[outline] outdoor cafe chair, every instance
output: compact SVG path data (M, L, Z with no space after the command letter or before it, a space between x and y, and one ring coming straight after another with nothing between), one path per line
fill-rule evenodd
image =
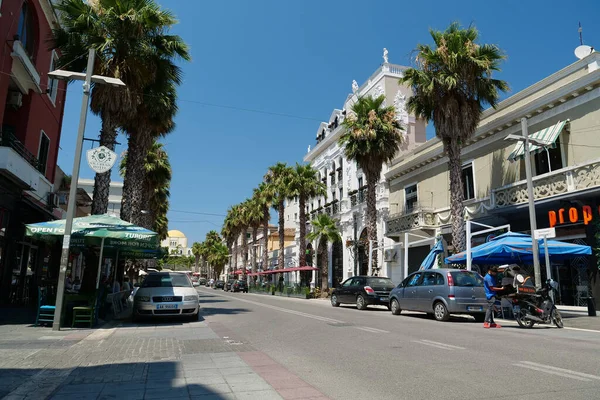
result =
M54 320L55 308L57 308L53 305L48 305L47 302L48 289L45 287L38 287L38 308L35 326L37 326L41 323L47 323L52 324Z
M93 305L89 306L79 306L73 307L72 328L77 324L86 323L84 324L89 324L89 327L92 328L95 320L97 304L97 299L94 295L94 298L90 300L93 301Z

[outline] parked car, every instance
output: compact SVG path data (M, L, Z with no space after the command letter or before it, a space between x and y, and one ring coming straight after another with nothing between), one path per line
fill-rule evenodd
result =
M390 293L390 309L394 315L400 314L402 310L418 311L433 315L437 321L447 321L451 314L467 314L473 316L478 323L484 321L487 302L484 290L483 278L477 272L459 269L437 269L425 271L418 271L411 274Z
M205 285L206 287L207 283L207 279L205 278L199 278L199 284L201 285Z
M246 281L242 280L238 280L234 282L232 286L232 291L235 292L239 292L248 293L248 287Z
M234 279L229 279L225 285L224 289L225 291L229 291L233 289L232 288L233 284L237 281Z
M133 316L134 320L140 317L163 316L178 316L187 317L191 319L196 319L199 311L199 301L198 294L191 281L187 275L183 273L171 272L154 272L145 276L143 281L136 292L134 297Z
M223 289L225 285L225 282L222 280L217 280L214 285L214 289Z
M333 291L331 295L331 302L332 306L337 307L341 304L349 304L354 303L359 310L364 310L370 305L384 305L389 307L389 296L394 286L393 282L388 277L355 276L346 280Z

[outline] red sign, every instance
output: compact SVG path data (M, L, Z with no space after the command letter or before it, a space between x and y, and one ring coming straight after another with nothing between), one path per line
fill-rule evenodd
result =
M591 222L593 217L592 212L591 206L585 205L580 208L575 207L565 208L561 208L556 211L548 211L549 223L550 227L567 223L577 223L582 218L585 225L587 225ZM600 206L599 208L599 214L600 212Z

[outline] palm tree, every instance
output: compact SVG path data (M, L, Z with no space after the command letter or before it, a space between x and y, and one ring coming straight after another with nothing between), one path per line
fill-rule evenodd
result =
M285 163L279 162L269 168L264 180L270 187L274 194L274 205L278 214L279 249L278 256L278 269L284 268L285 227L284 225L285 201L288 197L288 189L286 186L287 178L291 173L292 169Z
M221 235L225 241L228 249L229 259L229 272L231 271L232 265L232 257L233 251L232 247L235 240L235 236L233 233L232 228L228 220L226 219L221 230Z
M240 204L238 217L240 226L240 233L242 237L242 245L243 265L242 269L243 279L246 280L247 271L247 267L249 262L248 239L248 230L251 225L251 210L252 208L251 199L247 199Z
M311 164L303 165L297 163L288 178L286 185L289 191L288 195L290 199L297 196L299 204L299 238L300 242L299 251L299 262L300 266L306 266L306 204L307 200L313 197L326 195L326 185L318 179L318 171L312 168Z
M273 204L276 194L273 187L264 182L261 182L255 191L254 195L257 201L260 205L262 209L262 214L263 218L262 222L263 226L263 243L262 266L263 270L268 268L268 240L269 232L270 208Z
M383 95L375 99L370 96L360 98L352 107L351 111L343 123L345 129L338 142L344 149L346 157L351 160L355 160L366 176L367 189L367 233L369 240L377 241L377 224L376 185L380 182L383 164L391 162L396 155L402 142L402 128L396 117L396 111L394 107L384 105L385 98ZM378 268L375 264L372 269L374 275L378 275ZM377 252L373 250L373 260L377 261Z
M199 263L202 253L202 244L199 242L194 242L192 246L192 254L194 255L195 261L195 272L199 272Z
M441 140L448 159L450 182L453 245L456 252L464 250L465 243L461 153L461 148L474 133L479 123L484 105L496 106L500 93L509 89L506 82L492 78L492 73L499 70L500 62L506 58L497 45L483 44L476 44L479 34L474 26L464 29L455 21L444 31L429 30L435 45L417 45L417 67L406 70L399 82L411 85L414 95L408 100L407 108L417 116L433 122L437 135Z
M87 60L81 57L91 48L96 49L96 61L93 73L120 78L127 85L125 89L113 87L109 85L95 85L92 90L91 111L101 118L100 144L114 150L117 129L134 115L143 99L139 94L157 78L157 59L178 57L189 59L186 46L179 36L169 34L168 29L177 22L171 13L162 9L152 0L97 0L88 2L84 0L62 0L55 6L61 17L61 26L54 30L52 47L60 50L61 56L58 66L69 65L70 70L85 71ZM96 174L92 208L92 214L105 214L108 206L108 197L111 177L110 171L102 174Z
M333 243L343 240L335 221L328 214L321 214L311 221L312 228L311 232L307 235L308 241L318 241L318 254L320 255L321 263L320 270L321 268L321 291L324 296L328 290L328 268L327 245L329 242Z
M232 255L233 261L233 270L237 269L238 248L239 238L241 228L240 223L240 204L232 206L228 209L226 219L225 217L224 225L231 236L231 238L233 245L233 251Z
M223 271L224 267L227 263L229 258L229 252L227 246L220 241L212 244L208 252L208 260L212 267L215 275L217 277L221 275Z
M248 213L248 219L249 225L252 230L252 272L255 273L257 272L257 237L258 229L263 225L264 219L264 209L261 198L260 199L261 194L258 189L254 189L253 195L249 202Z

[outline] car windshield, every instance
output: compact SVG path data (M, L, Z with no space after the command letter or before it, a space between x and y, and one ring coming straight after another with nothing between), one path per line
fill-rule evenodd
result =
M369 277L368 279L367 277L367 284L368 286L377 287L394 287L394 285L392 281L388 278L373 277Z
M166 274L153 274L147 275L143 282L142 287L190 287L191 285L189 279L183 274L173 274L170 273Z
M483 287L483 278L478 274L474 272L470 271L452 271L451 274L455 286L462 287Z

